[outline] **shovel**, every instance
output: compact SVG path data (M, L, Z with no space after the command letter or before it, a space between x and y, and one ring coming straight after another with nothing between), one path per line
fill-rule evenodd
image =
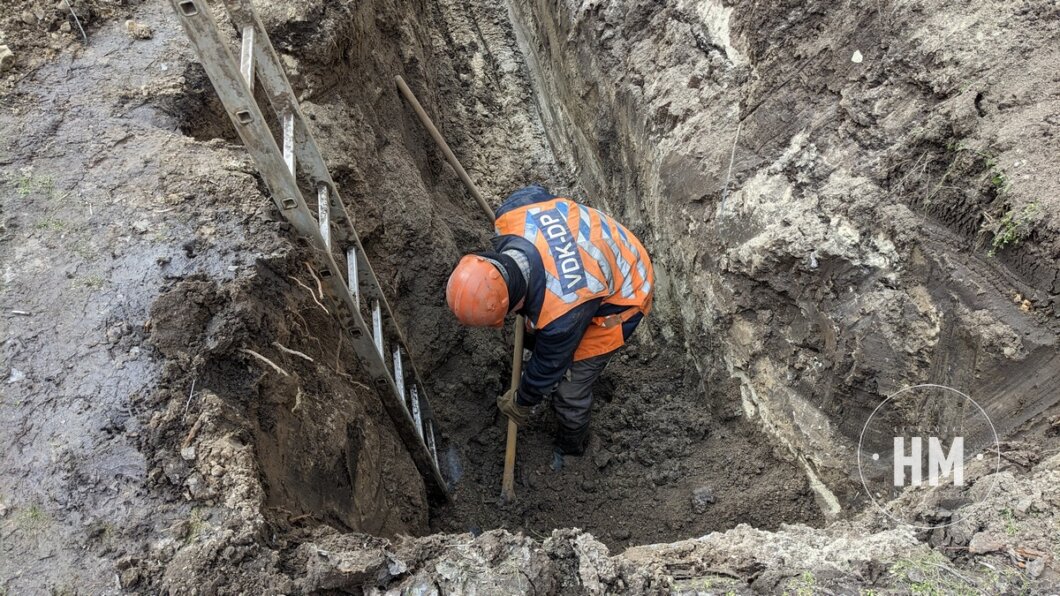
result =
M419 119L447 160L492 223L495 219L495 214L455 156L444 139L401 76L395 76L398 88L415 112ZM502 482L501 501L506 504L515 501L514 478L517 433L518 427L510 418L507 425L507 435ZM517 316L515 320L515 333L512 366L511 389L517 389L521 374L525 326L523 316Z

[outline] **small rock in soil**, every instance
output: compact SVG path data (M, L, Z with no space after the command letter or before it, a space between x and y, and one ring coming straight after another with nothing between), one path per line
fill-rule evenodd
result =
M0 73L4 72L14 64L14 53L7 45L0 45Z
M999 551L1003 549L1005 545L1003 541L997 537L986 532L979 532L973 536L968 546L968 552L972 554L981 554Z
M184 466L179 463L175 460L168 460L163 465L164 474L171 483L176 485L182 483L183 472L185 471Z
M196 472L193 472L185 482L188 491L193 498L200 500L208 496L208 490L203 477Z
M1026 564L1026 570L1032 579L1036 579L1043 573L1045 566L1045 558L1038 558L1031 561Z
M609 452L601 450L597 452L592 456L593 462L597 468L602 469L606 467L610 463L612 456Z
M153 30L148 26L130 19L125 22L126 30L133 39L145 40L153 38Z
M1015 509L1018 513L1022 514L1026 514L1032 509L1033 505L1033 501L1030 497L1025 497L1018 501Z
M701 514L705 513L709 505L714 504L716 500L712 488L703 486L694 490L692 496L692 509L697 514Z
M138 569L134 567L124 570L119 578L120 586L124 589L128 589L138 584L141 578Z

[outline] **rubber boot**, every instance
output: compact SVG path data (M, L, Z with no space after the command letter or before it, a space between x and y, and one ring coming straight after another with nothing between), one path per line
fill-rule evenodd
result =
M589 442L589 426L587 425L583 428L573 432L566 429L560 428L555 438L556 451L563 455L580 456L584 454Z

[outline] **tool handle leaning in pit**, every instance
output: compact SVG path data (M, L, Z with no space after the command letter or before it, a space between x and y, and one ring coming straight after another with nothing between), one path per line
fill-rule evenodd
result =
M516 450L517 424L509 418L507 425L507 436L502 483L502 500L509 503L514 501L515 497L514 484L514 474ZM525 329L523 316L519 315L515 321L515 332L511 382L510 387L512 391L517 391L521 375L523 346Z
M419 119L460 179L489 218L491 223L496 219L493 211L459 162L447 143L402 77L397 75L395 79L399 90L411 106ZM514 473L516 449L517 425L509 418L507 426L507 436L502 483L502 499L506 502L514 502ZM511 390L517 390L521 374L525 326L523 316L517 316L515 322L515 334L512 367Z
M395 76L396 82L399 90L412 107L417 116L460 179L489 218L492 225L495 218L493 210L488 204L454 154L441 134L401 76Z

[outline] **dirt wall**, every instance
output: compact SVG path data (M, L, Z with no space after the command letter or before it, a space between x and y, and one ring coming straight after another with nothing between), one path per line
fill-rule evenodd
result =
M356 359L322 306L303 251L272 206L167 3L112 7L88 22L89 44L82 46L79 32L59 28L62 15L46 6L46 19L20 20L5 38L18 58L4 74L3 156L5 303L13 309L4 346L4 466L0 497L5 552L24 548L26 554L4 558L0 571L4 589L62 589L74 579L101 592L114 583L112 564L124 589L256 587L289 533L322 525L386 536L427 532L428 512L421 484L374 393L364 387ZM433 395L460 401L457 408L441 409L440 429L458 437L468 411L490 412L508 374L503 336L460 329L447 313L440 288L460 253L488 246L489 227L394 88L393 76L404 76L491 197L531 182L550 181L552 167L503 11L488 3L254 3L276 44L378 274ZM52 42L48 54L37 51L41 39ZM69 363L72 372L57 378L53 372Z
M586 3L513 0L510 8L534 78L549 137L558 153L576 167L587 193L644 233L660 267L658 310L679 329L704 378L739 379L745 413L790 449L818 485L822 506L833 512L858 490L853 452L863 422L881 398L904 386L930 381L960 388L981 403L1004 435L1056 402L1060 363L1057 341L1057 205L1050 190L1060 148L1049 132L1056 82L1042 78L1040 66L1056 57L1056 33L1045 24L1056 14L1052 3L988 3L974 9L952 2L881 3L859 7L832 3ZM971 444L984 444L987 430L982 428Z
M460 410L437 405L439 399L466 400L465 409L488 412L506 374L503 338L492 332L461 330L448 314L439 290L460 253L487 246L489 227L394 88L394 75L402 74L437 121L474 177L503 189L543 179L551 164L539 133L521 105L530 99L525 90L486 92L486 87L515 88L513 58L497 40L483 39L494 30L469 17L463 4L323 3L257 2L256 7L284 61L306 115L351 213L363 244L410 343L413 357L439 412L439 440L443 447L451 442L451 429L466 423ZM325 357L303 347L294 347L318 360L353 365L334 376L283 354L283 359L297 369L296 379L274 378L258 393L256 417L249 420L263 483L262 509L270 526L294 533L319 525L382 536L425 533L428 512L419 475L408 467L386 419L376 416L379 397L360 386L355 354L335 336L334 326L312 304L303 321L273 321L279 336L303 327L324 344ZM196 110L198 126L188 132L199 138L224 131L225 117L210 100L210 85L200 74L179 101ZM209 561L200 540L166 567L172 570ZM260 309L288 313L293 305L262 299ZM312 288L311 278L295 273L304 268L296 258L278 277L293 273ZM173 572L163 582L177 590L187 579ZM222 570L202 570L203 575L232 584ZM502 120L491 117L498 112L511 116ZM188 102L199 93L204 100Z
M303 251L273 208L166 3L71 2L88 23L88 45L57 7L1 21L17 60L3 75L0 158L3 356L0 437L0 592L280 593L416 589L587 592L725 588L762 590L932 585L993 591L1055 584L1056 455L1009 444L998 495L977 505L960 528L925 535L890 529L878 513L824 528L736 529L818 519L793 458L844 497L846 443L860 414L890 388L925 377L969 386L1009 428L1052 402L1056 366L1049 280L1055 225L1048 194L1056 148L1044 125L1054 119L1053 94L1033 95L1050 63L1050 6L1004 4L968 13L944 3L883 4L865 13L818 4L803 6L514 3L516 29L493 2L260 2L259 7L415 353L441 418L448 471L468 471L457 490L462 504L428 520L422 484L319 297ZM660 266L658 309L602 382L592 457L550 473L547 421L523 433L519 506L494 509L503 425L492 404L507 379L504 336L459 328L447 314L440 289L460 253L487 245L488 226L391 85L396 73L407 79L492 202L512 188L539 180L611 211L644 238ZM606 547L713 532L709 537L612 554ZM897 505L938 515L937 497L912 495ZM733 193L720 199L734 139ZM1055 437L1056 420L1039 419L1029 433ZM990 36L996 56L977 57L978 35ZM550 530L558 524L592 526L601 540L575 530ZM778 442L763 440L747 421L769 429ZM433 528L453 533L406 539ZM486 530L497 525L535 536Z
M240 579L229 567L268 565L269 551L259 546L282 528L321 524L384 535L426 532L428 512L422 484L374 393L359 383L358 361L319 302L303 251L273 210L242 147L230 144L232 130L167 3L108 8L105 19L74 1L90 36L87 47L76 30L62 29L50 6L42 9L48 18L5 22L5 34L18 60L4 73L2 183L4 305L2 463L0 478L0 592L137 589L194 579L198 588ZM401 135L360 126L371 147ZM150 31L146 38L131 35L126 18ZM415 191L404 185L388 190L405 196ZM390 225L405 225L393 214Z

